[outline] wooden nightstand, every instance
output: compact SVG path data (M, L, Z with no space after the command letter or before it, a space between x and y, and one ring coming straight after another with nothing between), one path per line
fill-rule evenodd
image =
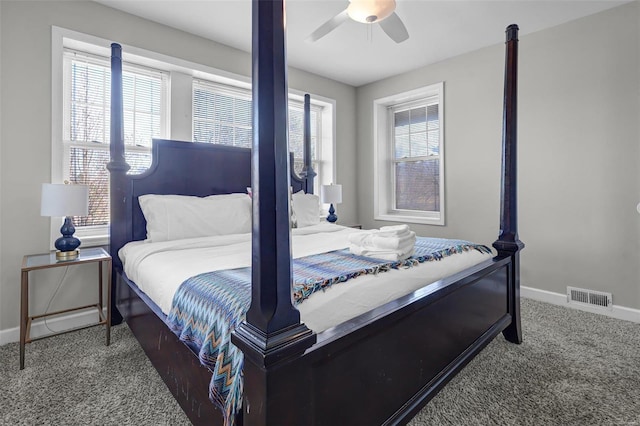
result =
M33 341L90 327L101 325L106 325L106 345L110 345L111 299L111 264L112 260L109 254L102 248L81 249L77 258L72 260L62 261L56 259L55 251L43 254L24 256L21 271L21 292L20 345L20 370L24 369L25 355L25 345ZM98 303L39 315L29 316L29 272L35 270L79 265L94 262L98 263L98 289L99 293ZM86 309L97 309L99 321L93 324L82 326L32 339L30 335L31 324L33 320L51 316ZM103 264L107 265L107 289L106 318L103 312Z

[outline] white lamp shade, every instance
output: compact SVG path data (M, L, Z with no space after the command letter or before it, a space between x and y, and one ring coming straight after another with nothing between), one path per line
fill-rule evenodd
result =
M370 23L379 22L391 15L394 11L396 6L395 0L351 0L347 9L347 13L351 19L363 23Z
M44 183L42 186L41 211L41 216L63 217L66 216L85 216L88 214L89 194L88 185L68 184L52 184Z
M330 185L322 185L320 189L320 194L322 202L325 203L337 204L342 202L342 185L338 184L334 184Z

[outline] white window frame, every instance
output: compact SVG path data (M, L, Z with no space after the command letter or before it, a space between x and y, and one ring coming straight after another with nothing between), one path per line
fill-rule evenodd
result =
M64 76L64 60L63 55L65 47L70 48L75 48L99 55L110 55L108 48L97 48L97 46L108 46L106 40L58 27L52 26L52 103L51 107L52 115L52 128L51 183L62 183L68 170L68 162L64 140ZM108 232L108 226L99 226L97 227L86 227L94 229L78 229L75 234L82 241L82 247L88 247L109 244ZM59 230L62 222L53 218L50 222L50 248L54 249L54 243L60 234Z
M54 138L52 150L52 171L52 182L61 182L69 179L69 171L70 149L74 147L98 150L109 151L110 141L105 141L101 144L95 144L79 141L72 141L68 139L70 133L69 124L64 118L68 117L70 104L69 94L65 88L68 83L62 80L70 74L70 61L64 58L69 56L69 50L72 54L76 53L88 61L100 65L106 64L109 68L110 54L109 49L100 49L96 45L77 46L78 42L63 37L59 52L61 72L58 82L51 84L54 92L61 92L61 98L62 109L59 104L52 106L53 121L52 125ZM123 61L123 71L132 70L143 73L156 73L160 71L163 76L163 84L161 96L161 112L160 125L161 133L159 137L168 138L169 122L168 118L170 114L169 73L165 70L151 67L133 62ZM108 244L109 225L100 225L76 227L76 235L85 247ZM55 220L51 220L51 247L59 234L60 224ZM128 144L126 148L127 152L136 151L150 153L152 147L142 147ZM61 124L58 130L55 123L59 119ZM52 68L52 75L56 74L56 68ZM57 112L61 110L62 114Z
M445 154L444 131L444 81L435 84L374 100L374 115L373 119L374 147L374 219L387 221L437 225L445 225ZM423 212L412 210L401 210L395 208L395 168L393 129L393 118L390 111L394 106L420 102L425 103L432 102L431 99L437 99L438 105L440 142L439 149L439 184L440 208L439 212Z

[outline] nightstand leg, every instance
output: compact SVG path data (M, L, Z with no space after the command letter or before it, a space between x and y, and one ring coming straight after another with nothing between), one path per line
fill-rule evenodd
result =
M110 344L110 338L111 316L111 307L112 303L111 298L112 276L112 263L110 259L107 263L107 304L106 309L107 307L106 330L106 345L109 346ZM100 276L102 280L102 270ZM103 262L100 262L101 267Z
M28 272L24 270L21 274L21 297L20 320L20 370L24 369L25 359L25 349L27 328L28 312Z
M99 297L98 306L99 304L98 322L101 322L103 317L103 264L102 262L98 262L99 288Z

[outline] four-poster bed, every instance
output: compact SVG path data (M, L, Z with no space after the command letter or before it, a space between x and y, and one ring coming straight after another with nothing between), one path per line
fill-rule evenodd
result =
M112 50L111 160L107 167L111 173L111 251L114 261L114 319L118 321L120 312L170 390L194 424L222 424L225 414L208 400L210 373L166 325L154 303L127 277L117 253L126 243L145 239L145 220L138 197L147 194L175 194L201 197L253 190L251 304L244 320L233 332L231 340L244 354L244 386L242 411L232 420L247 425L296 424L392 424L406 422L501 331L509 342L521 343L519 300L519 252L523 246L517 235L516 194L516 142L517 26L507 27L500 235L494 245L497 256L393 300L319 333L301 323L299 311L292 305L292 282L289 189L313 191L313 174L307 138L305 165L302 179L290 172L290 156L287 150L287 91L283 2L253 0L253 149L171 141L154 142L152 168L140 176L127 175L122 132L121 48L114 43Z

